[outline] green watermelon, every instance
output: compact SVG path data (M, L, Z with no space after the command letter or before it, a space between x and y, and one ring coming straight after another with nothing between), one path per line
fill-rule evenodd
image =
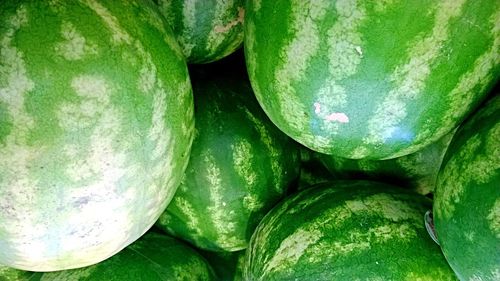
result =
M461 280L500 280L500 96L497 95L461 126L454 137L446 154L438 178L433 209L436 234L445 255L449 263Z
M193 97L185 59L170 30L153 4L148 1L103 1L93 0L71 1L4 1L0 2L0 264L24 270L49 271L81 267L99 262L116 253L141 236L152 226L171 200L185 170L194 133Z
M186 240L202 249L217 251L237 251L246 248L251 235L260 220L275 203L282 198L288 186L297 178L300 164L298 145L272 124L260 107L245 76L215 70L212 66L191 73L195 104L196 133L188 166L184 178L171 203L159 219L157 226L172 235Z
M5 266L1 265L0 266L0 281L33 281L37 279L37 277L41 275L43 273L38 273L20 270Z
M190 280L205 281L214 281L216 280L213 270L206 260L192 248L180 241L168 236L151 232L146 234L138 240L114 256L102 262L95 265L83 268L53 272L44 273L40 279L33 279L29 281L78 281L82 280L101 281L119 281L130 280L153 281L186 281Z
M260 103L273 122L282 130L300 143L318 152L354 159L388 159L410 154L441 138L459 125L463 120L484 98L490 88L500 76L500 1L483 0L389 1L322 0L312 1L296 0L288 1L259 0L246 2L244 47L247 65L252 86Z
M441 139L412 154L392 159L384 160L374 160L366 159L354 160L316 152L312 152L312 158L322 163L331 174L331 177L338 179L368 179L387 182L410 188L421 194L426 195L434 191L438 173L446 150L450 142L454 132L452 132Z
M218 60L232 53L241 46L243 39L243 21L245 12L243 0L227 0L223 1L211 0L155 0L161 11L169 24L170 24L188 62L189 63L206 63Z
M307 189L286 199L270 211L261 222L252 237L247 253L243 272L245 280L388 280L457 280L446 261L439 248L427 234L423 222L424 214L431 205L430 199L410 191L386 184L366 181L338 181L319 185Z
M240 250L242 251L229 252L225 251L223 252L205 251L201 251L201 253L208 261L211 265L214 270L219 281L239 281L243 280L242 272L246 250Z

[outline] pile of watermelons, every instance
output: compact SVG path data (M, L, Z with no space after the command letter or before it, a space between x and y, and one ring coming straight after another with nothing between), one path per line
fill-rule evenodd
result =
M500 97L497 83L500 77L500 1L484 0L333 0L120 0L1 0L0 5L0 281L9 280L435 280L500 280Z

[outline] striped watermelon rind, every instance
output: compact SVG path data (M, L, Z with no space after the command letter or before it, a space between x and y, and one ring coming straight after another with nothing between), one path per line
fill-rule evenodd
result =
M156 0L160 10L170 24L188 62L194 64L203 63L207 63L222 59L235 51L242 45L243 39L244 1L240 0L219 1L211 0Z
M500 97L497 92L495 97L482 107L468 120L461 126L455 135L445 156L438 178L433 208L435 228L442 250L451 266L461 280L500 280Z
M171 32L153 4L147 1L100 1L96 0L70 1L8 1L0 1L0 160L0 263L14 268L37 271L52 271L86 266L104 260L137 239L151 227L172 198L187 164L194 128L192 91L185 60Z
M261 109L252 92L247 77L234 71L234 75L222 70L219 71L207 66L201 70L191 72L195 99L196 134L188 166L182 182L171 203L158 221L157 225L172 235L186 240L202 249L216 251L238 251L247 247L250 236L260 220L275 203L282 198L288 187L298 176L300 162L298 145L274 126Z
M284 200L269 212L261 222L254 233L247 251L244 269L245 280L350 280L457 280L446 261L439 248L428 235L423 224L423 215L432 204L428 198L410 191L386 184L366 181L336 181L309 188Z
M485 97L488 91L500 76L500 2L487 0L391 1L348 1L344 0L294 1L246 1L244 48L250 79L257 98L272 121L282 130L300 143L318 152L354 159L388 159L410 154L441 138L459 125Z
M216 279L213 270L204 257L200 255L197 251L184 243L171 237L161 234L151 232L146 234L114 256L98 264L83 268L53 272L44 273L38 281L77 281L81 280L104 281L143 280L159 281L163 280L182 281L186 280L215 281Z

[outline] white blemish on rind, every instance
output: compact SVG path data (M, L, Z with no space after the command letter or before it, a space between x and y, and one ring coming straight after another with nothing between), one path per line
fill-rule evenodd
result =
M368 124L369 134L363 139L364 143L371 145L383 144L386 140L391 138L397 129L399 124L407 115L407 111L406 106L408 102L418 98L419 95L426 85L426 81L431 73L431 68L432 64L440 55L442 49L439 47L446 42L450 33L448 29L452 18L459 16L465 0L448 0L440 2L440 5L436 9L435 24L430 35L411 45L407 53L409 60L406 64L397 67L389 79L395 84L395 88L388 93L375 111L374 116L369 120Z
M305 72L308 67L308 63L315 55L318 51L320 46L320 36L317 24L318 21L322 21L326 14L329 5L328 1L319 1L315 2L301 1L291 1L292 11L289 13L295 17L290 20L291 24L290 29L293 33L291 42L280 51L280 55L283 59L283 63L277 68L275 73L276 93L281 110L281 114L287 121L289 126L297 131L306 132L309 125L307 118L302 118L302 113L308 111L297 96L296 92L292 85L294 81L298 81L305 78Z
M102 4L94 0L84 0L85 4L95 12L103 21L110 30L112 34L111 33L111 38L112 38L111 42L117 44L123 44L121 43L131 44L132 40L131 36L124 30L120 26L116 17L109 12Z
M85 38L79 33L71 22L64 22L61 26L61 31L62 35L65 40L64 42L57 43L55 47L56 52L62 56L66 59L72 61L83 59L87 55L97 54L97 45L87 42Z
M300 258L304 254L308 247L313 244L317 242L321 238L323 234L321 231L317 230L308 231L301 228L293 233L282 241L279 247L273 255L271 259L266 263L263 270L264 274L268 274L275 271L280 271L286 268L294 267L293 266Z
M358 30L366 16L364 9L357 1L349 0L342 0L336 1L335 5L338 18L335 23L328 31L329 63L329 75L324 84L317 94L317 103L322 105L322 110L316 113L322 120L321 125L321 129L329 134L336 134L340 128L340 124L349 122L348 116L344 113L337 111L347 104L347 94L345 88L341 85L340 81L356 73L358 65L361 63L362 57L361 49L362 41L361 35Z
M498 200L497 198L487 217L491 231L495 234L496 237L500 239L500 197Z

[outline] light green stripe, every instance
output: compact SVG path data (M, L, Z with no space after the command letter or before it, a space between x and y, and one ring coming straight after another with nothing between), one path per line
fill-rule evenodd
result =
M210 196L211 205L207 208L212 220L213 226L217 233L216 243L221 247L225 248L226 247L232 248L236 245L241 245L241 250L247 242L243 240L235 235L234 234L236 233L235 214L227 211L224 207L226 203L224 200L223 192L224 192L220 168L218 167L214 158L210 150L207 150L203 160L207 168L207 173L206 178L209 185L208 187Z
M182 8L182 13L183 27L181 36L177 36L177 40L179 40L180 45L183 49L183 54L184 52L185 57L189 57L195 45L191 36L195 32L193 31L196 27L196 1L192 0L187 0L189 1L184 1Z
M488 215L487 218L489 221L489 226L491 230L496 236L496 237L500 239L500 198L497 198L495 202Z
M309 124L307 119L302 117L302 113L309 111L302 103L295 90L292 86L293 83L302 79L306 78L306 71L309 66L309 61L315 56L319 49L320 45L320 34L318 29L317 22L322 21L326 15L327 9L330 4L329 1L318 1L312 4L307 1L291 1L292 10L290 14L294 17L290 19L291 25L288 30L294 31L291 42L281 50L280 55L283 59L283 64L277 67L275 74L276 88L276 93L280 106L281 114L287 121L289 126L295 130L305 132Z
M313 103L315 113L321 120L321 129L330 134L336 134L340 128L341 124L349 122L349 116L340 110L347 104L347 94L345 88L338 82L356 73L358 65L361 63L363 56L362 50L363 44L360 32L358 30L366 16L364 8L355 1L349 0L342 0L335 3L338 19L328 32L329 60L329 75L324 84L317 94L317 100Z
M112 34L111 35L111 42L115 44L123 44L121 43L131 44L132 40L131 36L124 30L120 26L116 17L110 13L107 9L98 2L94 0L82 0L85 4L95 12L103 21L110 30Z
M56 44L55 49L56 53L60 55L66 59L71 61L80 60L88 56L97 54L97 44L87 42L86 38L82 36L71 22L66 21L61 24L61 34L65 40L62 42Z
M436 9L435 24L431 33L426 37L412 44L407 52L409 60L403 65L396 67L395 71L391 74L390 79L395 85L395 88L389 92L375 112L373 117L369 120L368 125L369 132L368 136L364 138L364 143L370 145L379 144L383 144L387 139L391 138L398 127L400 122L407 116L407 107L408 102L419 98L419 95L426 86L426 81L431 73L431 67L433 62L438 59L441 53L441 45L447 40L450 33L448 29L452 18L459 16L465 0L449 0L447 1L442 1Z

